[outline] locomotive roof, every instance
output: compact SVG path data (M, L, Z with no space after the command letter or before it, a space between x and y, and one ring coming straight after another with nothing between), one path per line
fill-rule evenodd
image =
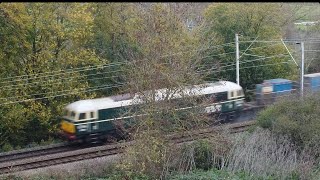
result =
M320 75L320 73L314 73L312 74L306 74L303 76L308 77L319 77Z
M291 80L280 78L275 79L265 80L264 83L279 84L284 83L288 83L293 82Z
M112 96L103 98L91 99L77 101L70 104L66 106L66 109L77 112L86 112L95 111L100 109L115 108L115 107L128 106L126 105L141 103L142 101L138 93L134 95L127 94ZM183 94L188 96L189 95L191 96L209 94L223 92L233 90L239 90L243 88L235 83L228 81L220 81L213 83L208 83L192 86L188 86L183 89ZM157 100L163 99L164 95L168 95L168 89L164 88L157 91L155 95ZM171 93L171 98L180 98L182 93ZM146 94L148 93L146 90Z

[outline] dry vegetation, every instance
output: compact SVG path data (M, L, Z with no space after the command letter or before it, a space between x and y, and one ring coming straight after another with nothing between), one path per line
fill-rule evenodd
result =
M187 35L179 17L174 16L175 12L173 7L167 11L164 6L155 5L142 9L139 15L142 29L138 34L138 44L141 48L138 54L126 49L125 54L130 62L125 68L126 72L123 76L127 86L120 91L133 94L138 93L146 103L137 109L131 109L132 113L145 114L136 118L137 125L132 128L132 136L135 140L135 145L128 147L118 163L106 168L103 163L99 165L94 162L89 162L89 166L95 171L80 166L72 172L58 171L51 171L42 175L36 175L27 179L80 179L92 176L110 179L170 179L172 172L179 172L183 174L198 169L220 169L229 173L245 172L247 178L258 177L265 179L307 179L318 178L316 168L319 169L318 148L314 142L319 142L319 134L313 134L319 132L320 126L318 115L319 106L312 107L320 102L313 101L309 104L304 102L306 112L317 111L312 115L305 113L300 117L301 107L300 101L295 101L295 105L285 102L284 104L267 109L261 116L265 125L270 125L271 131L258 129L248 135L234 141L224 134L218 134L213 138L179 146L169 143L164 136L169 133L185 131L205 127L211 124L212 118L199 112L199 108L193 108L186 111L175 111L180 106L192 106L196 104L200 107L208 103L207 99L202 99L200 103L198 98L185 98L178 102L171 100L172 94L178 94L185 97L184 86L203 83L204 76L196 72L197 68L201 67L201 61L196 58L199 52L193 51L196 47ZM187 53L182 53L180 47L186 47L186 44L192 44L191 48L183 50ZM168 88L158 97L156 89ZM230 37L234 38L234 33L228 33ZM291 121L291 117L297 117L296 121ZM221 34L227 31L221 28ZM8 179L17 178L11 175ZM288 114L287 118L280 114ZM279 124L273 124L275 119ZM215 66L214 61L211 67ZM232 8L229 12L234 12ZM247 26L243 26L246 31ZM159 102L159 98L164 100ZM226 24L224 20L222 24Z

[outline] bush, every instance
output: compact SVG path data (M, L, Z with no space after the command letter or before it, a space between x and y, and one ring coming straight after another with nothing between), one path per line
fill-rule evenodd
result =
M171 165L174 168L170 168L175 171L182 172L190 171L196 169L206 170L210 169L215 168L219 169L225 165L226 157L231 147L231 142L227 138L222 136L217 133L215 137L212 137L208 139L199 140L192 142L194 143L186 144L176 150L176 154L172 156L174 156L174 160L171 160Z
M5 152L12 151L14 149L12 145L10 143L6 143L2 146L2 150Z
M198 169L191 172L184 174L173 174L167 179L174 180L218 180L228 179L239 180L251 180L249 179L255 180L260 178L254 176L250 176L249 174L241 172L234 174L231 173L227 171L223 170L212 169L208 171L204 171Z
M257 121L259 126L266 128L279 135L286 135L291 138L292 142L302 149L307 146L311 145L316 147L320 147L320 95L315 95L309 94L302 100L298 98L289 98L283 99L275 104L260 112L257 117Z
M194 150L194 156L196 168L203 169L203 170L207 170L211 168L212 168L213 162L212 163L213 152L212 152L208 142L203 140L199 140L195 145Z
M254 176L261 176L265 178L273 177L282 179L285 178L293 178L293 174L297 171L299 165L299 161L295 147L291 143L288 138L275 136L268 130L264 130L258 127L253 133L243 139L238 141L234 146L230 152L229 160L225 169L235 173L236 172L246 172Z
M165 166L166 160L170 147L165 140L164 136L155 131L145 131L138 134L136 134L134 144L126 148L123 156L120 161L117 165L117 169L120 170L118 174L120 179L127 179L127 178L131 179L134 177L144 177L144 179L151 176L151 179L155 179L160 176Z

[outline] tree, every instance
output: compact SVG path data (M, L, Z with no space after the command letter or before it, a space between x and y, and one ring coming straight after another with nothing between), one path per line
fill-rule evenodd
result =
M194 71L198 63L192 58L195 52L193 48L193 39L173 10L162 4L151 4L150 6L140 7L140 17L142 22L139 30L138 43L142 50L138 55L132 55L125 74L127 85L123 91L139 96L140 100L145 101L137 108L130 109L131 112L141 116L136 116L134 119L137 124L133 127L134 131L132 133L136 143L128 149L122 163L119 163L119 169L123 170L126 174L150 175L153 179L158 178L164 175L162 171L167 168L166 160L168 162L173 149L165 136L170 133L180 132L207 126L209 122L210 118L203 113L201 107L207 103L206 99L201 99L188 96L184 88L187 86L191 87L202 83L202 77ZM175 93L184 97L178 100L171 99ZM182 107L195 107L185 110L176 110ZM158 89L163 89L160 94ZM141 152L141 147L145 148Z
M319 149L320 145L319 141L320 137L320 130L319 115L319 100L320 96L316 93L309 93L302 99L291 96L283 99L277 102L273 105L260 112L257 117L257 121L258 125L269 130L279 136L285 136L289 137L291 141L298 149L298 151L301 156L306 156L303 158L314 160L311 165L318 165L320 158L320 154Z
M136 5L132 3L95 3L91 5L91 11L93 15L93 36L88 47L94 51L100 59L107 60L113 64L109 67L101 70L93 71L90 73L99 73L101 78L96 80L91 81L91 85L109 84L113 85L114 84L125 83L122 75L123 73L123 67L130 58L129 57L132 53L136 54L141 50L137 45L137 40L136 35L140 27L140 20L138 16L138 10ZM100 94L104 96L119 92L119 88L114 88L101 91Z
M228 80L235 81L235 44L224 44L235 42L235 32L241 35L240 39L240 49L241 53L240 64L240 83L246 90L253 89L255 84L261 83L263 79L270 79L278 77L284 78L290 74L294 65L282 64L277 64L280 62L289 61L289 57L276 56L280 54L287 54L286 50L281 43L275 44L257 43L251 42L256 38L263 40L280 40L282 33L282 28L284 17L282 17L280 4L273 4L267 3L261 4L251 3L229 4L215 4L208 7L205 12L205 19L203 24L198 30L198 39L207 50L201 51L204 63L219 63L220 65L211 69L214 69L208 79L217 78L225 78ZM267 64L276 64L274 67ZM214 47L222 44L226 45ZM262 58L267 56L267 60ZM250 41L245 43L241 41ZM250 49L246 49L251 45ZM246 54L243 54L244 50ZM259 58L263 59L257 60Z
M3 77L0 88L1 104L0 108L3 113L0 119L2 125L1 130L8 135L5 141L21 145L34 141L39 141L46 138L57 129L58 121L58 116L62 114L62 109L65 104L81 98L95 97L95 94L89 95L83 92L89 88L90 77L87 70L77 71L72 69L85 66L102 64L101 60L96 56L95 52L86 47L93 36L93 17L91 13L89 4L82 4L62 3L58 4L36 3L15 4L15 3L6 4L2 3L0 6L0 12L1 34L5 34L1 38L2 44L0 61L2 70L0 76ZM65 97L62 95L67 95L73 93Z

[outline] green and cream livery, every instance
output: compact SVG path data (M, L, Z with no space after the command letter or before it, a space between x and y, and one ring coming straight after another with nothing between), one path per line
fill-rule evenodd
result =
M139 106L145 102L137 95L124 94L122 95L112 96L104 98L82 100L71 103L65 107L65 112L62 119L61 126L61 134L70 141L91 141L91 139L99 138L103 138L116 130L118 122L120 120L129 126L133 124L132 117L134 116L124 115L131 110L129 109L139 108ZM184 87L184 94L201 98L203 97L208 98L214 98L214 101L205 107L205 112L210 114L213 113L225 113L239 111L242 109L244 101L244 96L242 87L233 82L225 81L221 81L213 83L207 83L199 85ZM164 93L168 89L161 89L156 91L156 101L161 101ZM173 94L171 99L177 99L182 98L179 94ZM185 107L180 107L184 109Z

